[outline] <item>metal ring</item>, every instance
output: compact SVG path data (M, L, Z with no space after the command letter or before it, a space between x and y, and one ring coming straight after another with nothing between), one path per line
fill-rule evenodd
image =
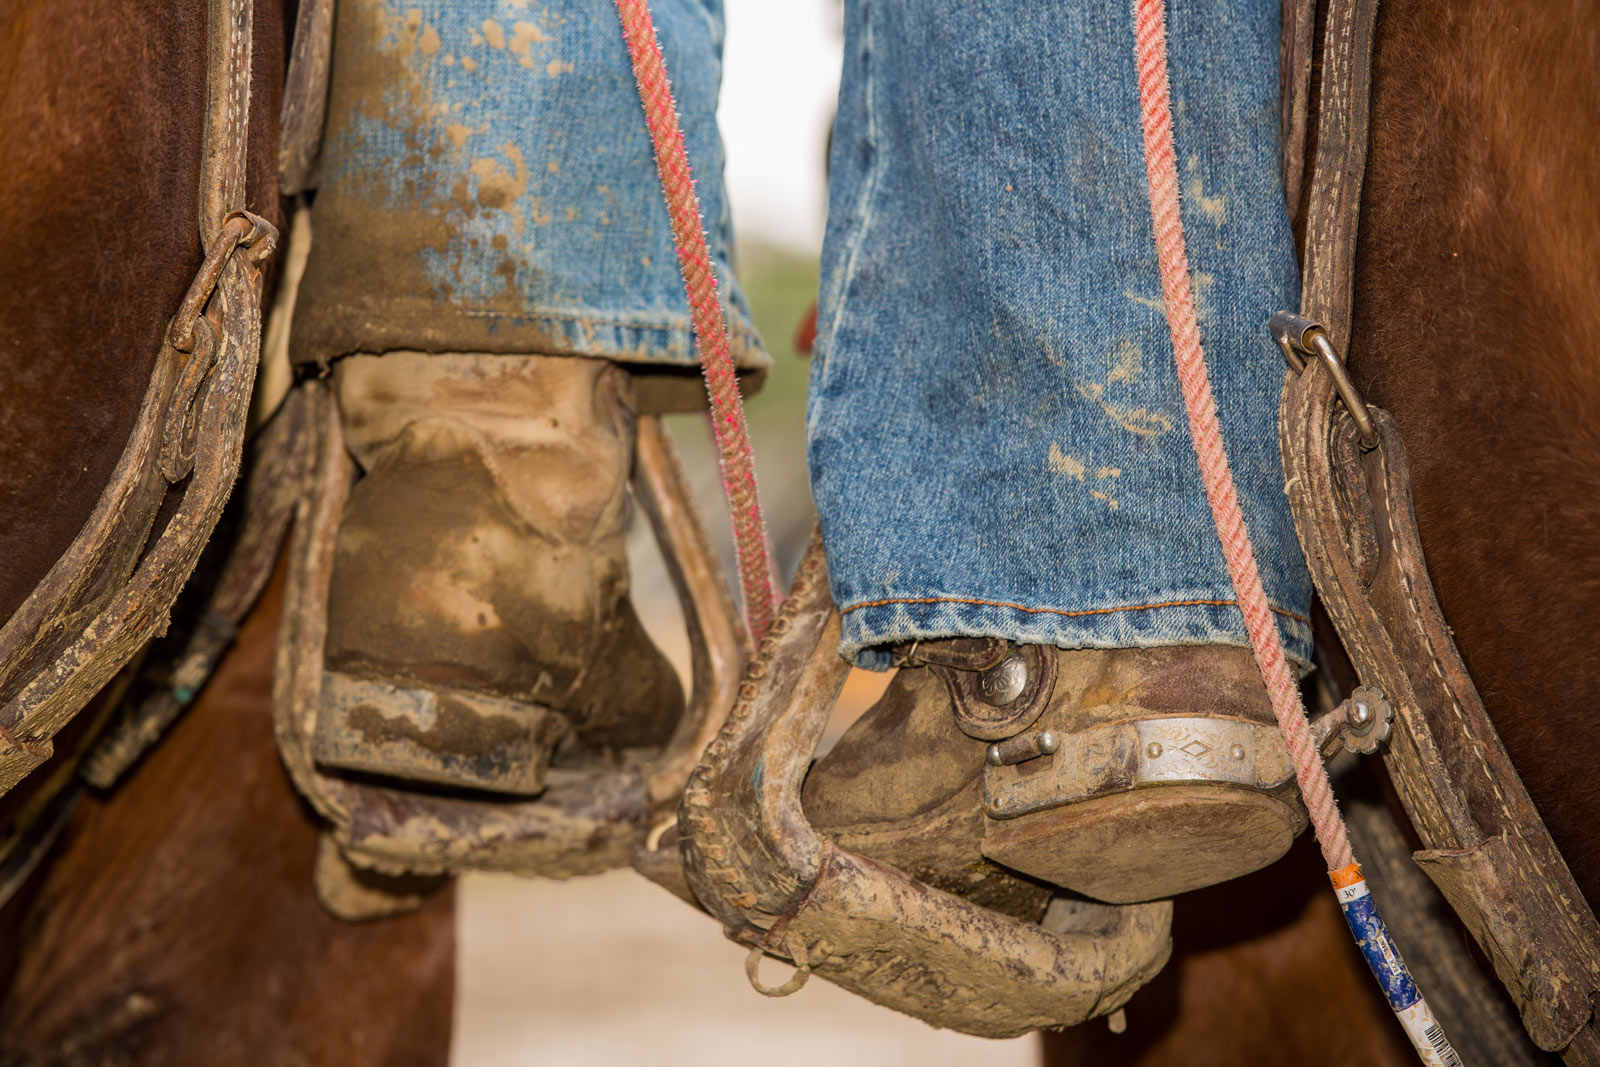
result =
M1268 325L1269 332L1280 348L1289 366L1296 374L1303 373L1307 363L1302 354L1315 354L1328 371L1338 394L1354 422L1363 447L1367 449L1377 448L1379 442L1375 424L1370 411L1351 380L1342 359L1321 324L1291 312L1281 311L1270 317Z
M1327 335L1318 327L1307 335L1313 349L1329 372L1337 392L1353 420L1363 445L1367 449L1377 448L1379 442L1375 425L1369 410L1347 373L1346 367Z
M1304 371L1305 361L1301 353L1305 350L1304 337L1310 330L1321 329L1318 324L1289 311L1279 311L1271 316L1268 323L1269 333L1278 345L1290 369L1298 374Z

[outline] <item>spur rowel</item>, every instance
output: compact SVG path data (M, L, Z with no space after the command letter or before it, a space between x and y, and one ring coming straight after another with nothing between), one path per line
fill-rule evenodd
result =
M390 354L326 382L308 383L319 441L293 538L275 694L279 743L296 784L331 825L331 836L348 862L388 874L438 874L474 868L566 878L623 865L654 822L671 811L697 755L715 731L743 666L745 639L658 417L632 415L625 376L603 361L418 357L410 368ZM627 603L621 537L630 468L632 493L649 518L683 603L691 644L692 694L686 705L671 667L653 650ZM412 372L412 382L395 382L395 370ZM356 460L371 465L358 481Z
M756 988L772 995L792 992L813 973L879 1003L943 1027L992 1038L1067 1026L1114 1011L1163 967L1170 952L1171 902L1110 905L1055 894L1054 889L988 862L974 849L970 869L952 873L939 841L974 833L959 814L934 819L922 840L899 840L886 861L862 853L873 842L831 835L817 826L802 798L806 775L849 666L838 656L839 618L829 596L820 537L815 537L786 602L740 687L738 700L688 782L679 814L676 837L689 893L723 924L729 937L752 947L747 969ZM755 971L763 954L789 959L799 970L775 990L760 986ZM957 806L930 794L930 810Z

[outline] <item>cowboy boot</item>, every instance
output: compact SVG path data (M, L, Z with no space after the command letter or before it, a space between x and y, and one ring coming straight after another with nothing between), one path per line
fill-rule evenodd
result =
M533 796L543 790L549 765L591 766L666 742L684 705L678 676L644 631L629 600L624 548L635 419L630 379L619 367L599 359L404 353L346 358L334 367L345 442L365 473L351 491L339 531L329 597L323 692L315 746L317 761L344 770Z
M1045 904L1053 885L1114 904L1153 900L1239 877L1279 859L1305 823L1288 759L1250 651L1224 646L1181 646L1149 649L1067 650L981 638L962 638L912 645L885 694L810 771L802 795L810 819L849 849L893 864L920 880L1021 917Z

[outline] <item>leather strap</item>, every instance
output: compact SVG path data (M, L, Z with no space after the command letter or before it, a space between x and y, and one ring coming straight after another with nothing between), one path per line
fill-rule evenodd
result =
M0 632L0 795L53 753L51 739L144 644L165 626L169 609L193 568L235 481L260 342L262 265L276 245L276 228L243 208L251 65L251 0L208 0L205 111L197 227L204 258L193 284L174 315L134 429L105 493L78 537ZM152 538L151 531L165 501L171 510L165 525Z
M237 510L223 526L232 526L226 537L213 538L209 551L225 550L220 566L203 563L183 598L204 606L191 626L178 626L153 644L137 677L82 765L81 776L98 789L109 790L165 733L204 687L268 583L280 557L310 461L311 430L308 399L294 390L250 443L249 454L233 498Z
M1370 407L1378 446L1364 450L1323 361L1307 360L1303 372L1288 374L1280 418L1280 448L1295 525L1318 592L1363 683L1383 690L1398 711L1385 761L1424 848L1414 856L1474 936L1521 1012L1523 1026L1540 1049L1560 1050L1568 1063L1600 1064L1600 1045L1593 1027L1592 999L1600 990L1600 929L1508 758L1451 638L1429 579L1412 507L1405 453L1390 415ZM1332 0L1326 22L1315 170L1308 201L1301 314L1321 326L1339 350L1348 342L1360 195L1367 150L1369 73L1376 0Z
M280 190L283 195L293 196L316 186L316 171L325 121L331 59L334 0L300 0L291 56L285 83L280 126L278 167Z
M1283 0L1281 7L1280 85L1282 100L1280 128L1284 192L1290 217L1295 218L1302 208L1305 174L1305 158L1311 77L1314 58L1314 39L1316 0Z

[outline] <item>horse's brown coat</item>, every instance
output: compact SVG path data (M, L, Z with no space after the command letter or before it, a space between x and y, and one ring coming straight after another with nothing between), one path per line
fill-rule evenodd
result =
M1171 1064L1186 1067L1298 1067L1309 1064L1359 1063L1376 1067L1403 1067L1415 1058L1355 950L1312 841L1304 836L1280 863L1241 879L1182 896L1175 902L1173 958L1161 975L1135 995L1126 1008L1127 1031L1114 1035L1103 1019L1044 1037L1044 1062L1053 1065Z
M1600 676L1600 492L1600 139L1600 98L1592 82L1600 61L1600 23L1585 0L1380 5L1373 74L1373 131L1358 250L1351 364L1359 387L1398 419L1410 459L1418 520L1441 605L1512 759L1586 896L1600 902L1600 838L1593 832L1600 782L1589 763L1600 742L1600 719L1590 707Z
M26 932L26 947L0 1008L0 1063L7 1067L238 1064L439 1066L448 1054L453 987L454 943L452 895L447 889L417 912L369 924L346 924L323 911L311 888L317 827L287 779L272 740L272 669L282 576L241 631L238 644L204 694L111 798L87 800L12 929Z
M0 456L0 538L0 623L10 616L78 532L102 491L129 435L166 326L201 261L197 200L204 84L205 3L155 0L14 0L0 7L0 205ZM276 121L284 69L281 0L261 0L256 16L248 207L282 226L276 187Z

